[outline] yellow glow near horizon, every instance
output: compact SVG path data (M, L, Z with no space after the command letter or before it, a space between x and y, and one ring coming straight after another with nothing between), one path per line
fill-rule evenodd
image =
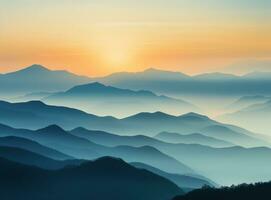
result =
M94 0L90 1L84 0L60 0L56 1L50 0L45 1L27 0L15 0L11 1L0 1L0 72L11 71L35 63L39 63L53 69L65 69L80 74L94 76L107 74L118 71L136 71L143 70L149 67L194 73L205 72L238 60L271 58L271 27L268 23L271 19L271 2L264 0L252 1L234 0L226 0L216 1L212 0L200 1L170 0L166 1L160 0L149 0L138 2L130 0Z

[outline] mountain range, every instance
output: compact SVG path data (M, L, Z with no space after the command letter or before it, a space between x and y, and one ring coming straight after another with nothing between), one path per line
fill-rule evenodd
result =
M71 166L78 165L84 161L80 160L55 160L46 156L41 155L37 153L20 148L5 146L0 145L0 158L4 158L12 161L28 165L40 167L40 168L54 170L63 168L67 166Z
M73 158L67 156L69 160L62 160L62 157L58 159L53 155L52 157L52 152L58 152L52 148L46 147L39 144L38 143L28 139L11 136L7 137L0 137L0 157L4 158L20 163L28 165L34 166L45 169L60 169L66 167L77 166L84 162L87 162L87 160L80 160ZM137 162L135 163L130 163L134 166L140 165L140 167L148 170L172 181L176 184L183 189L189 190L202 187L204 185L208 185L212 186L217 185L210 180L195 174L184 175L178 174L172 174L161 170L146 164Z
M53 149L47 147L36 142L22 137L8 136L6 137L0 137L0 146L3 147L8 147L21 148L25 150L33 152L52 159L59 160L64 160L73 159L73 157L66 155L63 153ZM1 131L7 131L7 129L2 129L3 127L1 129Z
M114 87L104 85L97 82L88 84L76 86L64 92L61 92L49 95L48 97L42 98L42 101L50 104L57 105L66 106L75 108L98 115L103 115L101 116L110 115L119 117L123 117L145 111L151 112L160 111L178 114L182 114L191 111L195 111L200 110L193 105L183 100L171 98L163 95L159 96L149 91L139 90L141 91L136 91L125 89L121 89Z
M189 191L196 189L198 189L204 187L204 186L217 187L218 185L214 183L212 183L212 181L207 182L206 178L194 177L192 175L188 176L189 175L184 175L168 173L154 167L147 165L143 163L130 163L131 165L136 167L140 169L145 169L149 171L159 175L166 178L174 183L179 186L182 190Z
M259 95L256 95L252 96L244 96L240 98L239 98L226 107L227 110L232 111L237 111L245 108L254 104L264 103L270 100L271 100L271 97L267 96Z
M79 110L58 106L50 106L38 101L25 102L21 103L11 103L3 101L0 101L0 123L8 125L17 128L38 129L52 124L56 124L66 129L73 129L79 127L84 127L93 130L100 130L123 135L143 135L154 136L161 132L173 132L183 134L199 133L203 135L235 144L249 147L256 146L269 146L269 143L263 140L256 134L241 128L234 126L220 123L205 116L194 113L190 113L178 116L169 115L161 112L149 113L141 113L125 118L119 119L112 117L101 117L83 112Z
M179 134L179 133L162 132L158 134L154 137L157 139L163 140L163 141L171 143L175 143L194 144L199 144L214 147L226 147L235 146L234 144L229 142L218 139L216 139L212 137L206 136L199 133L194 133L186 135Z
M208 96L210 97L216 95L229 96L252 95L264 95L271 94L271 88L266 86L271 84L271 73L253 72L240 76L222 73L214 73L202 74L194 76L190 76L179 72L172 72L154 69L148 69L142 72L132 73L125 72L113 74L105 77L92 79L95 81L116 87L136 90L143 89L152 91L161 94L169 95L177 97L182 96Z
M125 89L138 90L148 90L159 94L172 95L178 97L186 95L195 95L199 94L204 95L212 95L216 94L225 95L266 95L271 94L271 88L266 86L271 83L271 73L253 72L240 76L230 74L218 73L200 74L202 75L191 76L178 72L163 71L151 68L142 72L132 73L125 72L115 73L105 77L91 78L77 75L64 71L52 71L40 65L33 65L24 69L10 73L0 75L0 86L1 96L6 98L11 95L18 94L24 95L25 94L35 92L57 92L65 90L75 86L92 82L99 82L103 84Z
M104 157L93 161L89 161L77 166L72 166L56 170L47 170L10 161L0 157L0 199L18 200L20 198L36 200L56 200L63 199L70 200L79 199L83 200L96 199L104 200L113 199L125 200L128 199L135 200L142 199L159 200L170 199L179 194L179 195L184 193L177 185L162 177L148 171L138 169L130 165L119 159Z
M222 71L228 73L232 73L245 74L252 73L257 71L264 72L270 72L271 70L271 62L268 60L262 60L250 59L248 60L244 60L237 62L231 64L225 67Z
M71 134L81 137L102 145L109 146L127 145L137 147L146 145L154 147L164 153L171 156L180 161L187 164L201 174L209 178L222 185L226 185L234 183L251 182L262 180L268 181L270 178L269 167L271 163L268 158L271 154L271 149L262 147L249 148L245 148L238 146L223 148L215 148L198 144L169 143L146 136L120 136L99 131L93 131L80 128L78 128L71 131Z
M259 102L252 103L246 107L240 109L231 113L224 114L217 117L218 120L228 123L233 123L241 126L246 127L253 131L257 132L264 133L267 135L269 134L271 126L270 124L270 120L271 114L270 115L271 107L271 98L265 99L267 98L263 98L266 100L257 101Z
M183 174L192 173L196 173L191 168L151 146L144 145L136 147L124 145L120 145L112 147L108 147L91 141L81 137L78 137L65 131L58 126L54 125L34 131L25 129L15 129L1 124L0 130L1 134L0 135L2 137L12 136L21 137L37 142L42 145L46 146L78 159L93 159L104 156L110 156L119 157L129 162L140 162L148 164L156 167L162 170L174 173L179 173Z
M10 73L0 74L0 199L7 200L29 199L34 200L56 200L60 199L71 200L77 199L84 200L93 199L106 200L110 199L125 200L149 200L246 199L263 199L270 194L271 166L271 138L269 135L271 114L271 79L270 62L261 61L228 66L225 72L204 73L196 75L188 75L180 72L160 70L151 68L138 72L120 72L101 77L80 76L64 70L52 70L37 64ZM239 75L231 74L233 70ZM248 185L242 183L257 183ZM255 67L261 71L254 71Z
M32 140L50 148L58 151L78 159L91 159L103 156L111 156L123 158L126 162L140 162L152 166L168 173L180 174L194 177L194 174L201 174L211 179L220 184L225 185L235 183L252 182L271 179L269 171L271 165L270 161L271 149L262 147L252 148L235 147L221 148L216 148L195 144L184 144L180 143L176 144L168 143L146 136L119 136L107 133L88 130L82 128L78 128L68 132L54 125L41 129L35 131L23 129L15 129L7 126L1 125L1 137L13 136L26 138ZM15 148L5 146L1 148ZM193 168L187 167L187 164Z
M271 73L261 72L253 72L240 76L222 73L208 73L191 76L178 72L164 71L151 68L141 72L132 73L124 72L116 73L103 77L84 77L73 74L66 71L53 71L39 65L34 65L24 69L10 73L0 75L0 99L15 102L38 100L43 100L49 103L60 105L62 101L64 105L80 109L98 115L112 115L120 118L140 112L146 111L150 112L161 111L176 115L182 114L186 112L199 112L210 115L225 113L229 112L227 105L235 99L244 96L270 96L271 92L269 85L271 84ZM124 92L121 96L122 98L112 97L109 89L113 89ZM72 93L83 88L87 90L84 94L79 95ZM101 91L93 90L93 86L97 86L97 82L106 87L101 87ZM123 98L127 90L133 92L133 96ZM144 101L142 96L138 98L140 92L145 94ZM70 95L74 98L59 98ZM153 98L149 98L150 93L154 94ZM99 96L103 92L103 97ZM54 97L56 93L58 98ZM262 133L267 134L267 132Z
M29 93L36 92L55 92L67 89L76 85L86 83L90 81L90 78L76 75L66 71L53 71L46 68L40 65L35 64L25 68L21 70L5 74L0 74L0 91L1 97L6 99L9 97L15 97Z

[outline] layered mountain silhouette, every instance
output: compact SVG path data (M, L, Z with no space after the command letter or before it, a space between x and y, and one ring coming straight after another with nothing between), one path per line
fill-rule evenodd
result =
M174 174L168 173L154 167L141 163L129 163L132 165L140 169L145 169L161 176L166 178L174 183L184 190L188 191L204 187L204 186L208 186L212 187L217 186L216 184L212 184L212 183L203 178L202 179L200 178L195 177L186 175Z
M212 137L206 136L199 133L194 133L186 135L184 135L176 133L165 132L161 132L154 137L161 140L162 140L166 142L173 143L195 144L208 145L206 146L217 147L226 147L235 146L234 144L229 142L218 139L216 139Z
M75 128L79 126L84 126L87 124L93 128L105 126L111 127L116 123L117 119L110 117L98 117L94 115L83 112L79 110L58 106L50 106L43 103L39 101L34 101L18 103L11 103L3 101L0 101L0 119L1 123L9 125L13 127L22 128L36 129L51 125L52 124L57 124L67 129Z
M28 139L19 137L11 136L7 136L9 137L0 137L0 146L13 147L17 148L21 148L38 154L54 159L59 160L63 160L72 159L72 157L64 154L60 152L42 145L38 143ZM3 131L6 129L2 130L3 126L1 127L1 131Z
M148 171L138 169L130 165L119 159L105 157L94 161L90 161L77 166L50 171L31 166L21 164L0 158L0 199L16 200L22 198L36 200L54 200L65 199L70 200L79 199L83 200L94 199L98 199L102 200L113 199L125 200L128 199L135 200L142 199L159 200L170 199L179 194L183 194L183 192L177 185L162 177Z
M54 92L67 89L75 85L86 83L90 81L90 78L76 75L66 71L53 71L46 68L40 65L35 64L25 68L21 70L1 75L0 78L0 89L1 97L4 98L10 97L14 97L28 93L37 92Z
M260 95L255 95L253 96L244 96L238 99L226 107L226 109L232 110L235 111L242 109L243 109L254 104L264 103L270 100L271 100L271 97Z
M42 152L41 149L41 145L37 143L27 139L10 136L11 137L6 137L0 138L0 157L8 159L19 163L28 165L35 166L45 169L59 169L67 167L77 166L84 162L88 162L85 160L72 159L68 157L69 160L52 159L52 153L48 151L56 151L42 146ZM172 174L168 173L146 164L140 163L130 163L134 166L144 169L146 169L154 173L166 178L170 180L176 184L183 189L189 190L202 187L204 185L208 185L213 186L213 184L207 179L203 177L201 178L197 178L198 175L193 174L187 175ZM13 146L23 146L21 147L15 147ZM46 148L46 151L43 150Z
M42 99L46 103L57 105L62 105L77 108L82 110L88 112L99 115L111 115L115 116L120 117L128 116L139 112L146 111L153 112L159 110L172 113L179 114L185 113L189 111L195 111L199 109L185 101L164 96L159 96L149 91L142 91L144 90L137 91L115 88L117 87L106 86L97 82L88 84L76 86L64 92L56 93Z
M1 130L0 132L2 137L11 136L22 137L39 143L43 145L78 159L92 159L104 156L111 156L123 158L126 162L141 162L167 172L182 174L199 173L213 180L219 184L227 184L249 182L253 182L263 180L267 181L271 179L269 171L271 164L269 160L271 153L269 148L245 148L241 147L215 148L198 144L183 144L185 143L172 144L158 140L154 138L143 136L133 136L140 134L154 136L163 131L188 135L192 133L199 133L205 136L247 147L264 146L270 146L255 134L244 129L235 126L223 124L215 121L205 116L194 113L189 113L184 115L178 116L169 115L161 112L151 113L140 113L127 118L119 119L111 117L100 117L83 112L79 110L56 106L50 106L38 101L22 103L10 103L1 101L0 104L0 122L10 126L1 125ZM87 134L78 135L74 135L74 131L69 132L64 130L58 126L49 124L56 124L60 125L66 129L72 129L78 127L83 127L95 130L102 130L111 133L116 133L124 137L121 137L114 134L94 134L92 139ZM18 129L18 128L39 129L35 130ZM8 126L18 127L16 129L12 128ZM129 135L134 137L126 137ZM40 127L50 126L45 128Z
M271 190L271 182L266 182L268 183L245 184L240 185L236 186L219 188L219 189L209 187L205 187L201 189L197 190L195 190L185 195L176 197L172 200L203 200L201 199L215 200L219 199L220 200L227 200L229 199L234 200L238 200L242 199L251 200L259 199L263 200L267 200L270 198Z
M94 78L84 77L73 74L66 71L52 71L40 65L33 65L21 70L6 74L2 74L0 77L0 90L3 98L7 98L7 96L15 96L19 94L23 95L27 93L38 92L54 92L66 90L74 86L91 82L98 82L120 88L136 90L149 90L159 94L179 96L188 95L211 95L215 94L239 96L242 95L266 95L271 94L271 88L266 86L271 83L271 75L265 72L252 72L241 76L237 76L229 74L217 73L213 73L191 76L178 72L164 71L151 68L144 71L143 72L133 73L124 72L112 74L106 77Z
M20 163L28 165L36 166L45 169L59 169L63 168L67 166L79 165L79 164L84 161L78 160L67 160L63 161L55 160L50 158L33 152L20 148L10 147L4 146L0 146L0 157Z
M264 95L271 94L271 88L266 86L271 83L271 74L253 72L241 76L237 76L229 74L219 73L212 73L193 76L189 76L178 72L173 72L154 69L150 69L145 71L136 73L130 73L126 72L122 73L116 73L105 77L93 79L95 81L99 81L99 82L117 87L136 90L143 89L150 90L157 93L176 96L193 95L198 96L198 94L203 95L223 95L229 96L252 95Z
M217 118L218 120L223 121L228 123L232 123L246 127L253 131L261 133L268 133L271 127L269 118L270 120L271 114L270 115L271 107L271 100L267 100L267 101L260 103L255 103L248 106L232 113L222 115Z
M265 72L270 72L271 70L270 65L271 67L271 62L267 60L250 59L248 60L244 60L237 62L231 64L225 67L223 71L228 73L232 73L245 74L252 73L256 71Z
M164 131L171 132L176 132L182 134L189 134L197 132L207 136L233 143L238 145L247 146L267 145L266 143L257 139L257 135L254 134L241 128L225 124L222 124L207 117L196 113L189 113L184 115L176 116L166 114L159 112L154 113L142 113L122 119L121 121L128 124L132 128L138 132L143 133L147 135L151 133L159 133ZM235 133L228 136L219 130L211 130L209 132L205 130L211 127L220 127L229 130L229 133ZM157 124L162 125L157 127Z
M154 166L158 168L169 172L178 173L194 173L194 170L177 160L161 152L155 148L150 146L144 145L137 147L130 146L124 145L120 145L113 147L109 147L99 144L97 144L89 140L76 136L65 131L58 126L54 125L41 129L35 131L23 129L15 129L7 126L1 125L0 130L0 136L14 136L26 138L32 140L48 147L64 153L78 159L92 159L104 156L110 156L119 157L129 162L142 162Z
M169 132L173 132L183 134L199 133L210 137L239 145L250 147L255 146L270 146L267 142L258 138L257 135L244 129L234 126L220 123L205 116L194 113L190 113L178 116L170 115L162 112L148 113L140 113L123 119L119 119L112 117L101 117L83 112L79 110L58 106L50 106L38 101L25 102L21 103L11 103L3 101L0 101L0 122L7 125L18 128L38 129L53 124L57 124L66 129L71 129L79 127L83 127L94 130L99 130L126 135L135 135L142 134L152 136L164 131Z
M78 128L71 131L72 134L87 139L96 143L108 146L116 146L125 144L127 145L136 147L145 145L152 146L164 153L173 157L178 160L188 164L190 166L197 171L218 183L222 185L226 185L234 183L252 182L271 179L269 171L269 167L271 166L271 162L269 162L269 157L271 154L271 148L246 148L234 146L235 147L221 148L215 148L198 144L168 143L146 136L121 136L98 131L94 131Z
M271 127L271 72L264 72L269 62L254 62L250 65L239 63L243 68L231 66L227 67L228 73L233 68L243 75L236 75L220 72L199 74L191 76L179 72L165 71L151 68L141 72L131 73L126 72L116 73L103 77L92 78L78 75L62 70L51 70L36 64L17 71L0 75L0 200L17 200L22 198L32 200L76 200L106 200L110 199L123 200L154 200L241 199L269 199L271 183L266 181L271 181L271 137L262 134L267 134ZM215 120L198 113L206 113L210 116L219 115ZM262 71L252 70L256 67ZM248 185L243 183L260 183Z

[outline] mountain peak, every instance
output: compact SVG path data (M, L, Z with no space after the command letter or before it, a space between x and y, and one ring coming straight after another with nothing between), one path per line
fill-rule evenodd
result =
M57 125L53 124L54 125L50 125L44 128L36 130L39 132L49 133L58 134L66 133L64 129L63 129Z
M158 111L156 112L152 112L154 113L148 112L142 112L135 115L134 115L131 116L123 119L140 119L153 118L154 120L154 118L158 119L157 118L161 119L170 118L174 117L174 116L167 114L163 112Z
M212 80L219 79L234 79L239 78L239 77L233 74L224 73L218 72L213 72L211 73L205 73L193 76L193 78L200 79L205 79L203 80L208 79L206 80L210 79L214 79Z
M172 77L179 77L180 79L180 75L183 79L185 77L189 77L185 74L180 72L172 71L162 70L154 68L149 68L145 70L142 72L148 74L160 75L158 74L163 75L170 75Z
M188 117L191 118L189 117L204 119L209 119L207 116L203 115L193 112L191 112L184 114L179 116L179 117L183 117L184 118Z
M105 85L98 82L93 82L85 85L88 85L86 86L97 87L107 87Z
M68 92L84 93L89 92L101 92L109 89L113 89L113 87L107 86L102 84L98 82L94 82L86 84L82 85L79 85L75 86L67 91Z
M101 163L110 161L113 162L117 162L124 163L124 161L120 158L113 157L109 156L103 156L105 157L100 157L93 161L96 162L100 162Z
M87 169L90 167L97 167L102 170L111 170L115 168L117 170L124 169L124 168L128 169L135 168L130 165L122 160L123 159L108 156L104 156L104 157L97 158L96 160L85 162L80 165L82 169L83 168Z
M34 100L26 102L27 103L35 105L41 105L42 106L47 105L43 102L38 100Z
M147 68L147 69L143 71L145 72L163 72L163 71L152 67L151 68Z
M34 64L21 70L18 71L23 72L35 72L44 71L42 72L46 71L46 72L50 71L50 70L43 66L38 64Z

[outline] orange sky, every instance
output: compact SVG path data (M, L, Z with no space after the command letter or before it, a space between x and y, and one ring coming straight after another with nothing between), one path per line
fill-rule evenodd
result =
M52 69L66 69L75 73L93 76L107 74L118 71L137 71L152 67L192 73L206 72L239 60L271 58L271 6L270 1L264 0L226 0L216 1L212 0L200 1L170 0L166 1L158 0L148 0L137 3L130 0L94 0L90 1L84 0L49 0L45 1L29 0L15 0L11 1L0 1L0 72L5 72L17 69L36 63L44 65Z

